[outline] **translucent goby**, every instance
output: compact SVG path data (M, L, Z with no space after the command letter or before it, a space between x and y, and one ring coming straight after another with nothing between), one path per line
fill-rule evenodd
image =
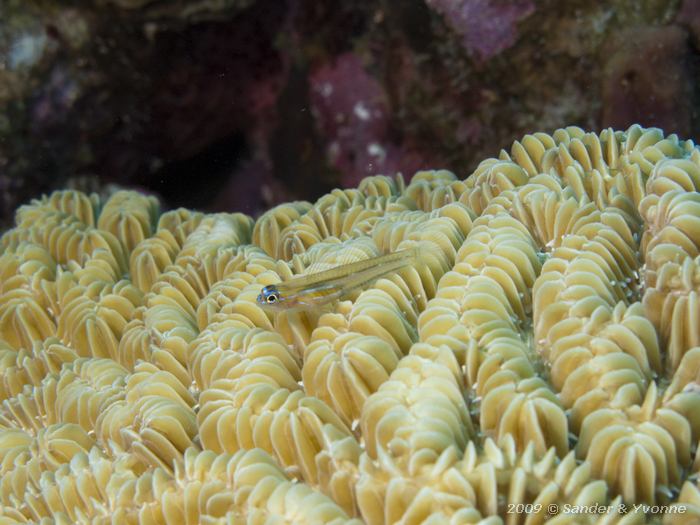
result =
M303 275L282 283L265 286L257 298L258 304L264 308L278 311L293 310L312 310L344 299L354 291L364 289L375 281L409 266L416 265L420 257L418 249L409 249L339 266L318 273Z

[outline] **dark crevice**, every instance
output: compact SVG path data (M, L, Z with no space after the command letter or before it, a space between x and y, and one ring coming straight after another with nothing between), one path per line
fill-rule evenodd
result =
M204 208L211 202L213 197L223 189L232 174L248 156L248 150L243 133L235 133L210 145L198 154L183 160L167 162L143 183L147 188L163 197L170 207Z
M288 82L278 101L279 125L270 139L270 150L273 161L275 178L283 182L293 193L301 198L314 200L338 185L324 164L323 146L316 133L310 108L308 74L302 67L292 69Z

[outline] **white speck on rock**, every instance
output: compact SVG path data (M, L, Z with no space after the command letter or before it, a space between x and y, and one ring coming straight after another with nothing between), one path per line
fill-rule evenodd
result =
M367 152L372 156L378 158L379 162L383 162L386 158L386 150L382 146L377 143L372 143L367 146Z
M353 110L355 115L361 120L366 121L371 118L371 113L367 108L362 101L358 101L354 106Z

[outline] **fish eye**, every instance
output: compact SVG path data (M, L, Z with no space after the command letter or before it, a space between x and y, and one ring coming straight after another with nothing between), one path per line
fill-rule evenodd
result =
M267 303L271 304L276 302L278 298L277 295L273 294L270 294L267 298Z

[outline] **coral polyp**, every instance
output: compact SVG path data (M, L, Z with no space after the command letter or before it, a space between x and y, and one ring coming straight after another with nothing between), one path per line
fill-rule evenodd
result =
M74 191L58 192L21 207L0 246L0 513L3 523L238 523L495 524L700 523L700 245L700 148L675 136L633 125L629 130L589 133L575 127L525 136L463 180L448 171L421 171L406 184L400 175L366 177L356 189L334 190L314 203L294 202L272 208L255 221L242 214L206 214L180 209L161 213L157 199L120 190L106 200ZM386 276L326 311L264 311L255 300L262 287L386 253L418 248L420 263Z

